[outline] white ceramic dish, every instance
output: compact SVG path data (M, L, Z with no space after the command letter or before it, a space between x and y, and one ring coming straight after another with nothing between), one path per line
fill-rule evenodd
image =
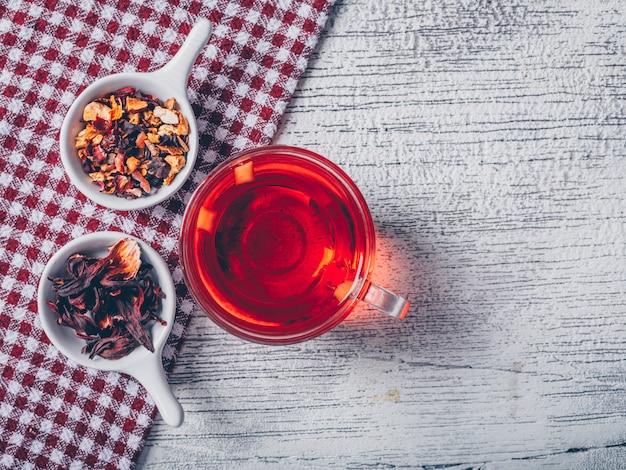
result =
M167 265L155 250L143 241L120 232L97 232L80 237L70 242L58 251L47 263L39 283L38 294L38 311L44 331L52 343L66 356L75 362L84 366L106 371L115 371L125 373L134 377L144 386L154 399L161 415L165 422L173 426L181 425L184 418L182 407L173 394L168 383L162 364L162 351L174 323L176 310L176 294L174 284ZM155 349L154 354L141 345L124 358L111 360L97 356L91 359L80 351L86 343L81 339L76 337L73 329L57 324L58 315L45 303L56 298L49 278L67 276L65 264L69 256L78 253L94 257L105 257L110 247L118 240L127 237L138 241L142 251L141 260L153 266L156 280L165 294L159 314L160 319L167 321L164 326L155 321L151 328L150 334Z
M70 108L62 124L59 139L61 160L71 181L84 195L98 204L111 209L125 211L143 209L159 203L173 195L185 182L193 168L197 157L199 141L196 119L187 96L187 82L192 67L197 57L208 41L212 31L211 22L201 19L193 28L177 54L163 67L153 72L145 73L122 73L106 76L91 84L79 95ZM94 100L124 87L133 87L145 93L150 94L164 101L172 97L176 99L181 113L185 116L189 124L189 139L186 165L169 186L163 186L149 195L136 199L127 199L117 196L100 192L99 188L83 170L75 146L75 136L86 126L82 119L82 114L85 106Z

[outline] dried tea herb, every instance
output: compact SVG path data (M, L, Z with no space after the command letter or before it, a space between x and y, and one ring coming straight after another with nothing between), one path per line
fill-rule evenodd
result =
M87 105L83 111L83 120L86 124L76 137L75 144L83 169L100 188L101 192L131 199L142 197L165 185L170 185L176 176L186 164L186 156L189 150L188 143L189 128L187 119L178 111L176 99L170 98L164 102L133 88L129 87L120 89L110 95L99 98Z
M124 238L116 242L109 250L108 255L102 258L90 257L77 253L69 257L66 262L67 277L51 278L56 297L54 302L46 302L59 316L57 323L72 328L76 336L86 341L82 351L92 358L98 355L107 359L118 359L127 355L140 345L154 353L154 346L146 328L153 320L165 324L157 315L160 309L161 300L165 295L157 283L151 278L152 266L141 261L141 250L139 245L134 239Z

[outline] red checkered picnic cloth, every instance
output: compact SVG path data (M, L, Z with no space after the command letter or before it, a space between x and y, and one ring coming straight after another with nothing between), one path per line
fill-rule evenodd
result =
M321 32L334 0L0 0L0 468L133 468L157 411L153 401L136 381L122 374L93 371L70 362L49 343L37 315L37 285L47 260L66 242L85 233L108 230L124 231L149 242L168 262L178 289L177 319L164 352L165 368L170 367L192 311L192 302L184 286L177 253L177 240L186 199L217 162L242 149L269 143ZM176 52L199 17L209 18L214 26L213 36L192 71L188 90L199 125L201 148L195 170L181 192L154 208L130 213L110 211L90 202L71 185L60 162L57 138L63 117L76 96L95 79L115 72L155 70L166 63Z

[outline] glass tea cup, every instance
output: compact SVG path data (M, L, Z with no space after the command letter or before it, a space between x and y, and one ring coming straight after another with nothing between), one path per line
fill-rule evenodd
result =
M247 340L267 344L289 344L311 339L332 329L348 316L360 300L394 317L404 318L410 308L407 300L371 282L375 256L375 228L365 200L355 184L343 170L325 158L308 150L286 146L270 146L241 152L219 165L196 189L185 211L180 238L180 260L187 285L199 305L212 320L227 331Z

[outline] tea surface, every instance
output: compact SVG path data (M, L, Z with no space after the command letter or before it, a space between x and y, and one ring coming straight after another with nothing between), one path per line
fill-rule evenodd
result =
M249 329L270 329L277 335L295 328L304 330L324 322L329 312L333 312L352 284L363 258L364 244L356 235L354 209L333 188L327 180L297 173L296 166L288 171L258 172L251 181L230 186L217 198L207 197L198 225L196 258L202 281L216 300L232 316L227 320Z

